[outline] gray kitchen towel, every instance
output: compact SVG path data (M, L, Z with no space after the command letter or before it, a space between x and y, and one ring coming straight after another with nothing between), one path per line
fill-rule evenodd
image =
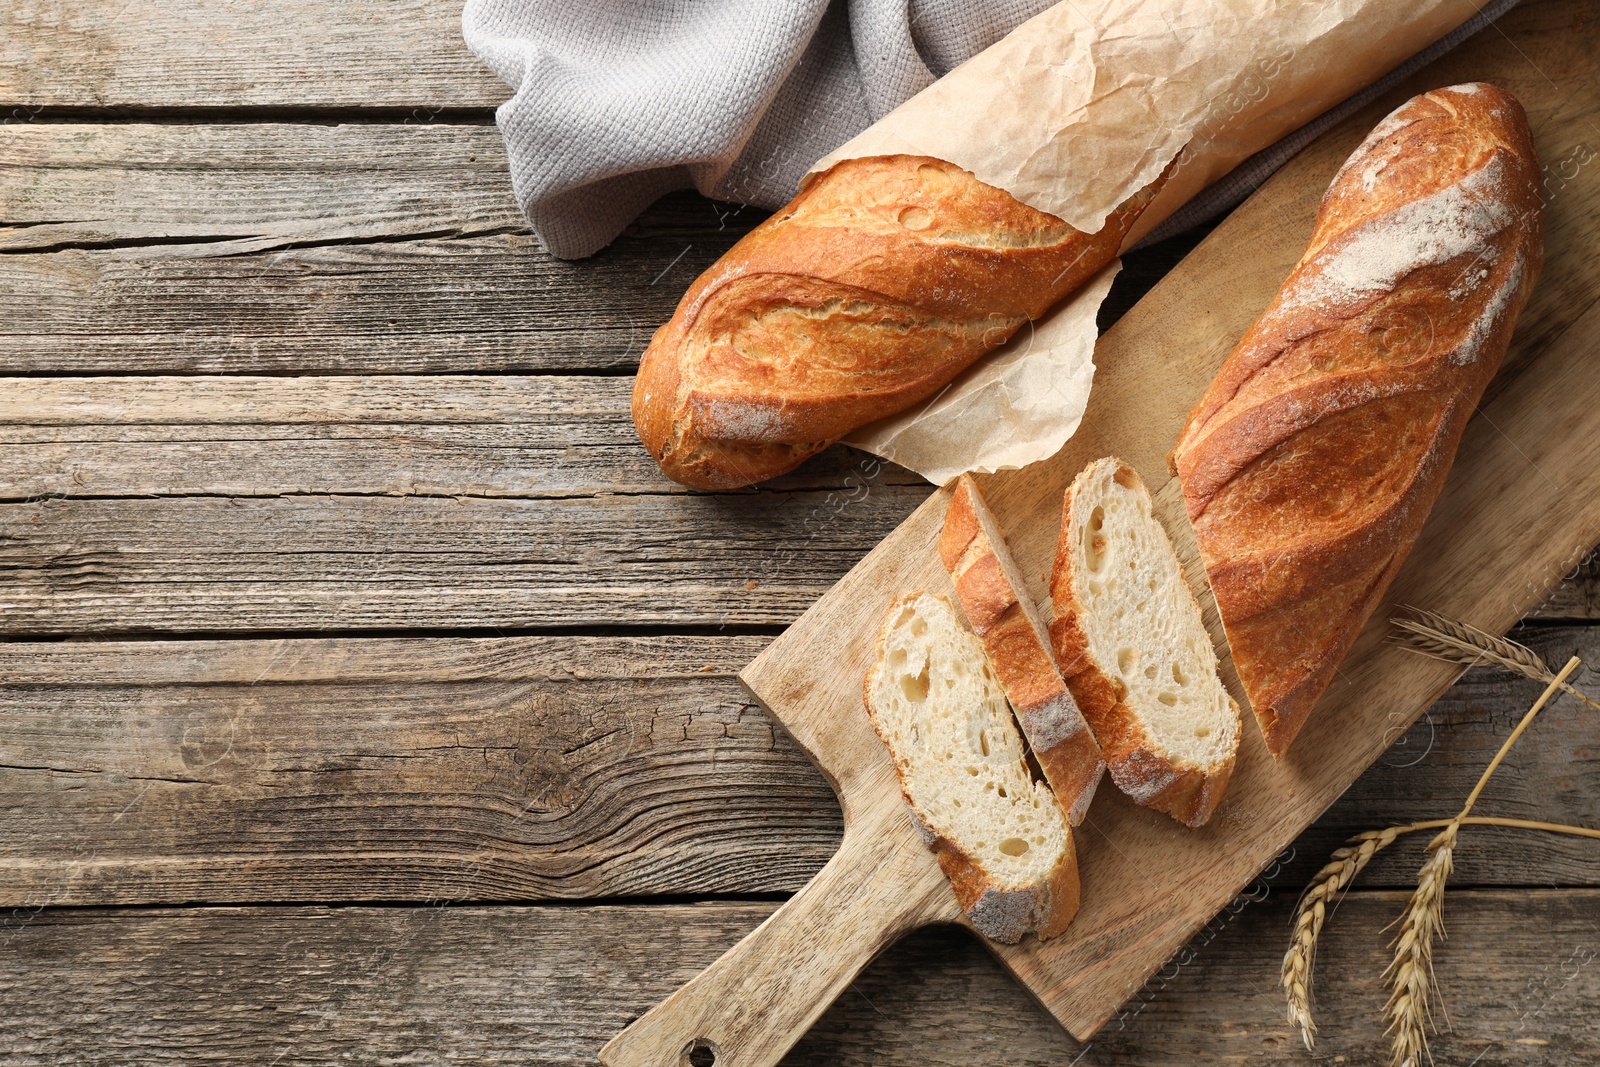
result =
M692 187L712 198L771 209L789 201L808 166L961 62L994 42L1054 0L554 0L466 0L462 27L467 44L514 92L497 111L518 203L545 247L561 259L588 256L608 244L655 199L670 191ZM1517 0L1486 0L1477 16L1374 85L1251 159L1187 204L1143 243L1159 240L1229 210L1317 135L1513 7Z

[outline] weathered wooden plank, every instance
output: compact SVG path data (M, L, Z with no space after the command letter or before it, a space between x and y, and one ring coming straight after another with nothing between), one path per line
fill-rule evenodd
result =
M689 492L663 476L639 442L630 413L632 379L607 376L340 376L332 377L149 377L0 379L0 499L23 500L38 497L327 494L553 496ZM841 446L753 493L822 488L861 493L883 486L927 485L919 476Z
M710 626L784 623L793 619L926 496L926 485L875 484L864 476L849 488L720 497L676 493L542 498L317 495L272 497L52 498L0 505L0 565L8 579L0 593L0 629L11 634L168 631L343 630L426 628L553 627L659 624Z
M496 127L395 122L382 124L245 123L241 124L92 123L0 124L0 206L0 251L19 253L122 242L229 241L227 251L276 249L303 242L482 233L488 231L528 232L514 199L503 145Z
M838 845L840 821L832 790L732 680L764 638L672 638L85 643L0 645L0 692L7 718L0 753L0 904L154 900L505 899L788 890L802 884Z
M13 0L0 16L0 107L23 118L43 107L289 106L293 107L384 106L426 109L441 107L495 107L510 94L470 53L460 37L460 4L407 0L344 0L291 6L245 4L203 0L172 4L146 0L83 4L51 0Z
M743 904L562 908L462 907L440 902L412 908L217 908L123 912L79 909L12 912L5 930L9 981L0 986L0 1035L9 1063L389 1063L424 1058L441 1062L589 1064L606 1038L711 960L767 914L771 905ZM1275 982L1295 892L1291 889L1219 918L1088 1046L1079 1046L1044 1015L972 937L957 930L925 930L893 948L867 970L784 1061L788 1064L1146 1064L1157 1061L1241 1064L1310 1062L1284 1020ZM1451 1031L1434 1039L1442 1063L1566 1065L1600 1058L1600 1035L1591 1023L1600 1008L1600 891L1491 892L1455 889L1446 896L1450 937L1436 956ZM1319 1056L1332 1062L1375 1063L1385 1059L1379 978L1390 923L1404 905L1404 894L1357 892L1346 899L1328 928L1318 958Z
M0 367L12 372L247 371L462 371L631 367L691 279L763 216L684 193L663 199L613 248L578 265L550 259L528 232L512 199L503 150L493 127L394 124L38 125L0 125L0 252L0 294L10 309L0 326Z
M1600 554L1591 554L1565 578L1541 607L1529 617L1542 620L1585 619L1600 618Z
M0 643L0 906L203 901L574 898L621 895L785 892L799 888L839 846L839 805L821 775L737 686L733 673L766 645L764 637L641 637L635 638L342 639ZM1297 842L1275 886L1305 881L1347 835L1393 822L1451 814L1539 687L1482 669L1471 673ZM1482 813L1600 825L1600 725L1578 702L1563 698L1523 738L1481 803ZM1473 828L1458 858L1458 885L1600 885L1594 842ZM1600 629L1568 628L1536 632L1535 647L1552 660L1574 653L1600 664ZM1415 875L1415 852L1397 848L1377 859L1363 881L1372 886L1408 885ZM1219 818L1243 820L1260 814L1226 806Z
M0 256L0 295L9 309L0 326L0 373L338 372L387 373L633 368L655 329L669 317L685 286L737 239L732 231L718 231L710 201L682 196L662 211L703 213L708 218L685 239L637 236L581 263L562 263L542 253L533 237L516 233L284 247L275 251L255 250L260 241L199 243Z

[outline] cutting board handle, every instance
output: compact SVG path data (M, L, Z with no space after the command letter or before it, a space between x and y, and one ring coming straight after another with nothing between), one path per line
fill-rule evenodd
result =
M873 957L911 929L960 916L953 892L930 853L912 834L903 809L897 824L862 830L847 828L839 852L809 883L757 928L695 978L611 1040L599 1053L602 1064L611 1067L772 1067L788 1051Z

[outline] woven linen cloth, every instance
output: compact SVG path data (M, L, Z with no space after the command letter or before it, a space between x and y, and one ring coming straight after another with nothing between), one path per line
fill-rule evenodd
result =
M516 197L532 228L551 255L571 259L590 255L610 242L653 201L669 191L693 187L708 197L772 210L790 200L808 166L970 56L993 43L1054 0L538 0L466 0L462 29L469 48L514 90L497 112ZM1510 9L1517 0L1486 0L1479 14L1386 77L1250 159L1194 199L1141 243L1153 243L1207 220L1236 205L1316 136Z

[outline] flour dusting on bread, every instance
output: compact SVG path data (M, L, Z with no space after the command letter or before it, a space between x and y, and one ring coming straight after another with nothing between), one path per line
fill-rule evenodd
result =
M1402 277L1422 268L1446 263L1468 254L1493 256L1489 241L1513 222L1516 214L1503 199L1504 164L1494 156L1485 165L1454 184L1367 221L1337 237L1335 250L1299 279L1298 284L1284 295L1284 303L1350 303L1391 291Z

